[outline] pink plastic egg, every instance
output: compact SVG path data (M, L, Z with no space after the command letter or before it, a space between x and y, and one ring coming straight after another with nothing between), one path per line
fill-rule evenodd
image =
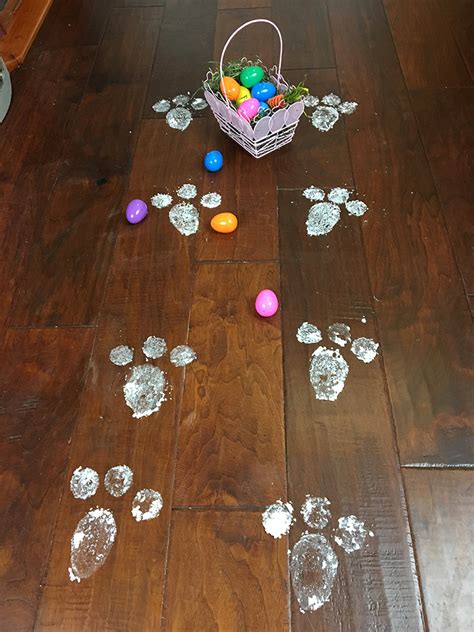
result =
M263 289L257 296L255 303L255 308L258 314L263 317L271 317L277 312L279 305L278 299L276 295L272 290L268 289Z
M245 120L249 121L254 118L257 114L260 106L259 100L254 98L250 98L245 101L241 103L237 110L238 115L245 119Z

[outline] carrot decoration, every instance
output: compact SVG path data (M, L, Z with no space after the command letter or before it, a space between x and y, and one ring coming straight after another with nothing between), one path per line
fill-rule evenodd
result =
M285 96L284 94L279 94L270 98L267 102L268 104L272 109L285 107L286 104L284 100Z

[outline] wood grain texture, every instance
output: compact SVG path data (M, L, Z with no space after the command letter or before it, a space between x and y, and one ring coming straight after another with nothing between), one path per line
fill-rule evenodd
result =
M289 630L288 617L287 543L285 538L274 540L263 531L260 513L203 511L173 511L172 539L167 580L167 605L162 630L184 631L189 630L255 630L272 632Z
M374 211L369 221L363 224L364 243L384 354L384 359L402 463L457 464L471 460L466 448L471 436L472 407L469 346L471 323L461 280L452 251L433 181L420 139L419 133L383 11L378 2L372 0L356 3L338 0L329 7L341 89L360 103L358 112L346 119L356 185Z
M0 450L2 465L0 477L1 486L0 553L0 616L2 630L24 631L32 629L40 594L42 580L47 566L68 458L71 437L75 426L84 376L95 332L90 329L64 331L49 330L9 331L2 346L3 369L0 378L0 409L1 429Z
M296 3L287 2L287 0L273 0L272 5L273 18L282 32L284 44L284 56L283 67L290 69L334 68L335 64L331 33L325 0L300 0Z
M201 362L199 369L187 373L179 436L174 505L203 505L262 506L285 494L286 484L281 353L280 318L260 319L254 312L255 297L262 288L279 288L278 266L271 264L232 264L212 265L202 264L197 267L190 324L189 343L197 352Z
M134 365L143 364L142 343L150 334L166 338L169 349L186 342L192 282L192 241L180 235L169 223L166 212L156 212L136 226L121 223L95 346L76 431L71 447L71 458L67 476L79 465L93 467L103 476L110 466L125 463L134 471L134 486L123 498L110 498L101 486L92 503L113 509L118 527L117 541L106 564L91 578L72 585L68 577L70 539L77 521L89 508L91 503L74 500L66 489L63 497L38 622L39 629L71 630L98 629L117 630L156 629L160 623L163 584L172 497L177 421L181 399L183 370L171 366L166 358L152 363L165 370L172 389L171 395L156 415L136 420L124 402L122 388L130 368L114 366L109 360L110 349L119 344L128 344L135 349ZM167 182L173 187L179 174L170 176L169 166L153 148L159 143L172 164L180 164L197 182L201 172L199 160L205 145L205 121L196 121L187 133L193 149L179 139L180 132L170 132L163 121L148 121L143 124L127 196L146 198L158 183ZM147 523L136 523L130 512L133 495L145 486L157 490L163 495L164 507L158 519ZM187 373L199 370L199 365L191 365Z
M410 0L382 0L385 8L403 73L409 89L414 89L426 87L435 88L444 88L450 86L470 85L471 81L469 73L451 30L449 21L445 19L439 0L425 0L421 2L410 2Z
M85 325L97 322L118 221L123 212L120 205L126 182L124 177L129 171L157 35L161 9L154 7L114 10L96 59L86 92L77 113L63 156L64 165L45 215L38 220L35 240L31 247L23 284L11 313L11 324L24 326L41 325ZM139 36L142 41L138 55L133 46Z
M334 347L325 334L327 327L336 321L350 324L353 337L365 336L377 339L376 323L373 316L360 232L360 219L344 215L339 224L325 237L307 237L305 223L309 203L297 191L281 191L279 200L280 217L285 395L288 478L288 497L294 504L296 517L306 494L325 496L332 502L332 527L337 526L337 517L355 514L376 534L366 549L348 556L336 545L340 565L331 600L315 613L301 614L293 597L292 630L345 630L356 632L363 630L388 629L413 631L422 629L413 565L407 537L407 524L396 447L393 434L389 403L386 397L381 359L377 359L370 364L362 364L348 349L340 351L350 366L345 388L335 402L316 400L308 375L310 357L316 346L298 343L295 334L301 323L307 321L316 324L324 334L322 346ZM289 535L292 545L307 526L299 519ZM367 324L360 322L365 315Z
M63 49L60 56L46 51L32 58L14 73L15 97L14 106L3 124L0 139L0 154L2 158L0 169L0 247L2 254L2 265L0 269L0 291L2 298L0 309L0 325L6 323L18 282L22 280L29 253L34 243L35 230L37 221L42 221L60 169L65 133L77 109L95 54L94 46L78 49Z
M472 80L474 78L474 40L472 36L474 25L474 17L471 0L439 0L439 3L443 10L443 18L449 21L451 29L469 72Z
M153 112L152 105L158 100L164 98L172 98L177 95L190 92L192 94L201 87L212 57L217 7L217 0L167 0L166 8L154 59L150 82L143 112L143 118L154 118L164 116ZM200 112L194 112L193 116L207 116L210 112L206 109Z
M424 147L426 151L456 259L460 268L467 294L474 294L474 231L472 221L472 201L474 197L474 172L471 153L474 143L474 132L471 124L474 119L474 87L469 87L438 90L423 90L412 93L412 100Z
M64 136L75 116L90 73L96 52L96 48L92 46L77 48L64 48L59 52L39 51L12 75L15 98L13 106L3 124L0 139L0 151L2 158L0 169L0 182L13 184L28 172L53 164L56 172L59 166L65 140ZM53 182L46 180L45 185L46 191L53 186Z
M444 632L448 630L468 630L472 623L472 610L473 560L471 540L474 511L472 502L474 475L472 471L404 469L404 478L412 531L421 580L428 625L431 632Z
M291 143L277 152L275 156L278 170L278 187L286 189L306 188L311 185L326 187L341 186L353 187L352 168L346 138L344 116L339 120L330 132L324 133L315 129L308 118L303 115ZM337 72L333 69L315 70L285 70L283 74L287 82L294 85L304 81L311 94L320 98L331 93L341 94L337 78ZM344 93L342 98L352 100L351 95ZM308 109L306 113L311 116L313 110Z
M67 47L99 45L103 35L115 0L55 0L45 21L37 36L34 46L43 49L57 49Z
M277 187L275 165L275 160L272 154L259 160L256 167L255 159L220 131L216 120L212 116L208 122L208 131L207 152L217 148L222 152L224 159L224 166L222 171L215 173L206 172L203 183L203 193L217 191L222 194L222 205L214 210L201 207L201 228L197 236L197 260L265 260L276 259L278 255ZM224 211L231 211L238 217L239 225L235 232L227 235L217 233L211 228L210 221L215 214Z

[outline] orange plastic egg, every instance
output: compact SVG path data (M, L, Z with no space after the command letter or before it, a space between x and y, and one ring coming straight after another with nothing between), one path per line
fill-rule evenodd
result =
M236 216L232 213L228 212L224 212L216 215L211 219L211 226L216 232L223 233L231 233L236 230L238 224L238 220Z
M223 77L220 82L220 87L221 93L229 99L229 100L234 101L238 99L240 92L241 87L238 82L234 79L230 77Z

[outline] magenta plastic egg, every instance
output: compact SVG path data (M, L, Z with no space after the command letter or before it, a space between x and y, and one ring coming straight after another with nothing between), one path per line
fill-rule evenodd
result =
M140 222L145 218L148 213L147 206L145 202L139 199L133 199L128 205L126 211L126 217L129 223L136 224Z
M258 295L255 302L255 308L258 314L263 317L271 317L277 312L279 305L278 299L276 295L272 290L268 289L263 289Z
M245 101L241 103L241 104L238 108L237 113L243 118L248 121L252 119L257 115L260 105L259 100L254 98L250 98Z

